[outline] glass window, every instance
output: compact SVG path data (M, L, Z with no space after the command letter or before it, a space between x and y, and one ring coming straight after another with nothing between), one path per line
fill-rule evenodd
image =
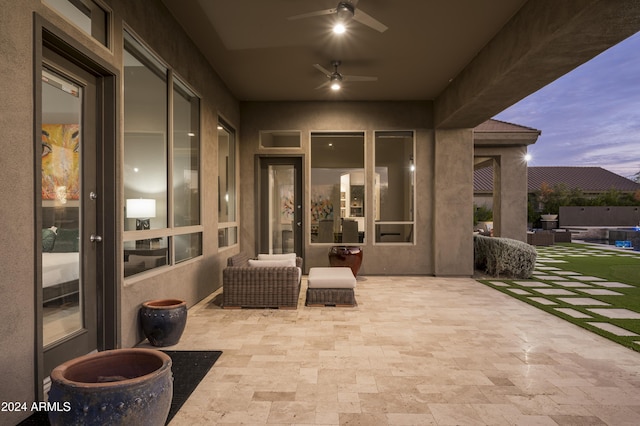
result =
M125 32L124 101L124 194L129 210L125 211L125 231L134 230L166 228L168 224L167 215L167 70L136 41ZM147 208L139 209L144 204Z
M124 71L124 196L125 200L124 247L124 273L126 277L155 268L178 263L202 255L202 234L200 204L200 102L197 96L162 63L127 32L125 32Z
M218 239L219 247L227 247L237 244L237 219L236 208L237 204L236 183L236 151L235 132L231 127L220 119L218 127L218 205L219 235Z
M165 237L132 241L124 241L124 276L126 277L169 264L169 238Z
M363 243L365 234L365 205L364 132L353 133L312 133L311 138L311 243Z
M413 242L414 208L414 136L412 131L377 131L375 135L375 165L374 208L376 223L376 242L382 243L387 242Z
M48 70L42 70L42 127L41 131L42 151L35 154L41 157L42 184L40 201L42 222L42 259L43 345L46 347L72 335L85 327L84 315L85 287L91 285L83 279L82 271L84 266L82 254L85 249L80 241L84 204L80 201L81 188L84 183L83 160L85 153L82 148L83 121L82 105L85 89L64 76Z
M105 46L109 47L109 36L108 32L110 14L94 1L90 0L44 0L44 3L56 11L61 15Z
M200 225L200 198L199 191L200 149L199 126L199 99L180 81L174 79L173 108L173 189L174 227Z
M300 131L262 131L260 134L260 146L264 148L300 148L301 144Z
M177 235L174 237L175 245L175 262L179 263L184 261L202 255L202 232L189 234Z

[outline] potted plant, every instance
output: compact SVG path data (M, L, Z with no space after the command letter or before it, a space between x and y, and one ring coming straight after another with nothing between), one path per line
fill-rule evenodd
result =
M144 335L148 340L151 345L161 347L175 345L179 340L186 326L187 314L187 310L186 301L178 299L159 299L148 301L143 303L140 309L140 318Z

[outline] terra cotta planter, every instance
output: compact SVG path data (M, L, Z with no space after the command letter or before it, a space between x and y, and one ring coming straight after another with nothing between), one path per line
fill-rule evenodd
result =
M175 345L179 340L186 326L187 314L187 308L185 300L173 299L160 299L148 301L143 303L140 309L140 318L144 335L149 341L150 345L161 347Z
M164 425L169 412L173 395L173 382L171 368L172 360L167 354L153 349L134 348L112 350L94 353L70 360L56 367L51 374L51 388L48 395L48 401L55 404L59 408L48 413L50 423L54 426L87 425Z
M361 247L357 246L334 246L330 248L329 254L329 262L330 266L334 267L338 266L343 267L350 267L354 276L356 278L362 262L363 254Z

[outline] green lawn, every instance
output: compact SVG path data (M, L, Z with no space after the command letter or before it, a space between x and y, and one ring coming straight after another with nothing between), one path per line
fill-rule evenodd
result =
M640 351L640 253L631 251L612 251L590 245L571 243L563 243L547 247L538 247L538 259L533 278L528 280L508 279L484 279L479 281L491 287L612 340L636 351ZM608 310L624 310L624 318L610 318L606 315L616 316ZM618 327L612 330L611 326Z

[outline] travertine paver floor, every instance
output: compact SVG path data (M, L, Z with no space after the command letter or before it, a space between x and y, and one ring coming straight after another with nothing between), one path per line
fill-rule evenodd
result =
M640 354L471 279L420 277L368 277L357 282L357 308L304 307L305 279L297 310L220 310L218 293L189 311L188 326L179 344L170 349L223 350L222 356L175 417L170 426L227 424L315 425L640 425Z

